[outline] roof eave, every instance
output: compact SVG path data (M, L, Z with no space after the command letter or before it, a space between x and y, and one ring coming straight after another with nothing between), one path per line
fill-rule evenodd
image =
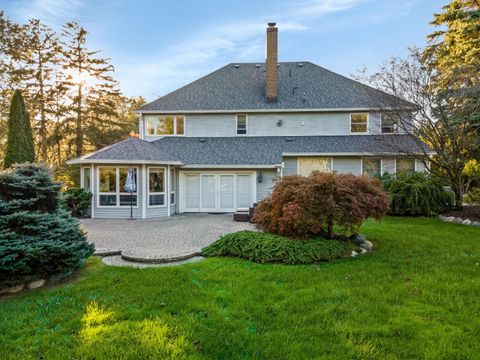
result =
M73 159L65 162L69 165L90 164L143 164L166 165L176 165L181 166L185 164L180 161L174 161L152 160L145 160L111 159L94 159L82 158Z

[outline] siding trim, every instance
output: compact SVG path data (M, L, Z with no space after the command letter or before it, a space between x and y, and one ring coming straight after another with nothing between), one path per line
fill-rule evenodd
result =
M290 113L295 112L299 113L312 112L366 112L371 111L396 110L392 108L381 108L321 108L299 109L240 109L218 110L181 110L182 113L187 114L201 114L224 113L279 113L286 112ZM160 110L136 110L135 113L144 114L179 114L180 110Z

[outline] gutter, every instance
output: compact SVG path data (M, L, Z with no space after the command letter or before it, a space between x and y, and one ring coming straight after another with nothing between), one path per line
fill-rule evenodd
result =
M94 159L82 158L79 158L66 161L67 165L84 164L144 164L167 165L176 165L180 166L184 165L181 161L169 161L147 160L131 160L123 159L125 160L119 159Z

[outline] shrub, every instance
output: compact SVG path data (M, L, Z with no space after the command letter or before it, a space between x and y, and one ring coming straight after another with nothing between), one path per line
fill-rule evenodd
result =
M70 211L73 216L78 217L83 216L91 205L92 193L80 188L72 188L63 192L63 202L66 208Z
M312 238L304 240L293 239L273 234L251 231L242 231L225 235L215 242L202 250L202 254L207 257L218 256L226 256L242 258L261 263L307 264L333 260L344 256L350 245L346 242L335 240L328 240L321 238Z
M440 179L432 175L418 172L416 173L399 173L394 177L390 175L382 178L383 185L390 197L390 213L394 215L421 216L433 216L438 214L451 208L454 200L451 194L444 190L443 184Z
M253 219L258 227L269 232L286 236L297 237L304 237L317 234L332 238L334 225L343 233L356 233L364 220L370 217L380 219L388 211L388 197L382 189L378 180L364 176L356 176L349 174L342 174L314 172L309 177L295 176L286 176L277 181L271 194L258 204Z
M53 274L60 274L69 273L83 265L86 258L92 254L94 250L93 245L87 243L85 235L79 228L79 222L65 210L60 207L60 192L61 184L53 182L48 169L44 166L29 163L15 166L0 173L0 285L18 283L28 279L44 277Z
M478 188L472 188L465 197L465 200L467 203L480 205L480 188L476 187Z

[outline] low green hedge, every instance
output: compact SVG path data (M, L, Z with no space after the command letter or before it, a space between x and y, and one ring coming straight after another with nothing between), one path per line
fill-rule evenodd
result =
M215 242L202 250L202 254L207 257L222 256L235 257L242 258L261 263L307 264L333 260L345 256L352 245L347 242L336 240L328 240L318 237L301 240L293 239L277 235L253 231L242 231L225 235Z

